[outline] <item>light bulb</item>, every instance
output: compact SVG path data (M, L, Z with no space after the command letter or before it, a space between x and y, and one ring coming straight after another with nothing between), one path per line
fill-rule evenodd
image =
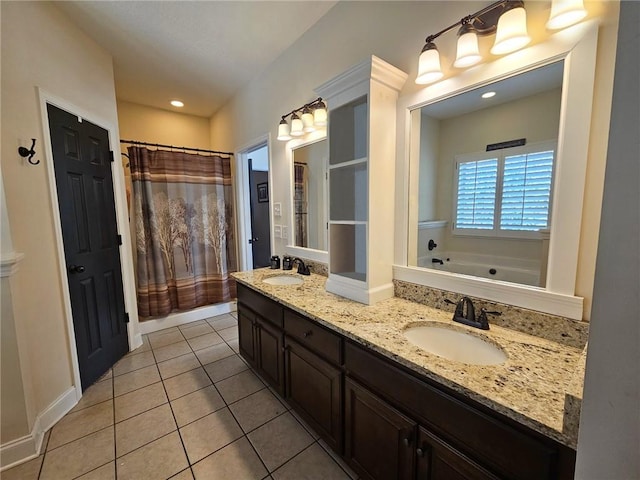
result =
M553 0L549 19L546 24L546 28L552 30L562 29L579 22L586 17L587 13L584 7L583 0Z
M441 69L439 53L434 43L428 42L423 48L419 58L418 74L415 82L418 84L427 84L432 83L442 78L444 74Z

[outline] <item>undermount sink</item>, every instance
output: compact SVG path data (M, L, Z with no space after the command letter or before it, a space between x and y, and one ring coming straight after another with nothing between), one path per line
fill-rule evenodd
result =
M279 275L270 277L264 279L263 282L272 285L280 285L278 286L287 285L299 285L303 283L303 280L299 277L291 275Z
M404 336L413 344L428 352L450 360L477 365L498 365L504 363L508 358L506 353L499 347L486 341L479 337L461 330L456 330L431 324L422 326L410 327L404 331Z

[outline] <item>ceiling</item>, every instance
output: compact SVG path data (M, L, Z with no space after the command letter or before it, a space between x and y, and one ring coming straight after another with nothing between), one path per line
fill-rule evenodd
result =
M113 56L116 93L119 100L206 117L210 117L237 92L261 72L335 5L335 1L71 1L54 3L77 25ZM171 99L183 100L185 107L178 109L168 105Z

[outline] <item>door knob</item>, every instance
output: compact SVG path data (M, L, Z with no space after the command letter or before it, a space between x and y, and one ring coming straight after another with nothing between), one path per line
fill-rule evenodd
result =
M250 244L254 244L253 243L258 241L260 239L258 238L252 238L248 240L249 245Z
M71 273L82 273L85 271L85 267L81 265L72 265L68 267L68 271Z

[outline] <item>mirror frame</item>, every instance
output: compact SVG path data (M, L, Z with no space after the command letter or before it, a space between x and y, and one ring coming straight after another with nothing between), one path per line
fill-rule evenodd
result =
M285 248L287 254L306 259L322 263L328 264L329 260L328 250L320 250L296 246L294 237L295 231L295 210L293 202L294 166L294 150L327 139L326 129L322 128L310 133L301 138L288 141L286 145L286 160L289 166L289 186L290 190L288 198L289 202L289 227L290 237ZM328 198L324 209L328 211Z
M400 280L580 320L583 318L583 298L575 296L584 191L585 186L594 84L598 28L598 20L591 20L553 34L544 42L476 67L399 99L397 112L398 134L397 152L396 203L394 267L394 278ZM546 288L535 287L428 269L408 266L408 239L410 222L417 222L417 209L411 212L408 206L417 201L417 182L411 183L410 174L411 165L419 161L416 146L419 139L412 135L412 111L429 104L560 60L564 60L560 123L558 138L558 162L555 176Z

